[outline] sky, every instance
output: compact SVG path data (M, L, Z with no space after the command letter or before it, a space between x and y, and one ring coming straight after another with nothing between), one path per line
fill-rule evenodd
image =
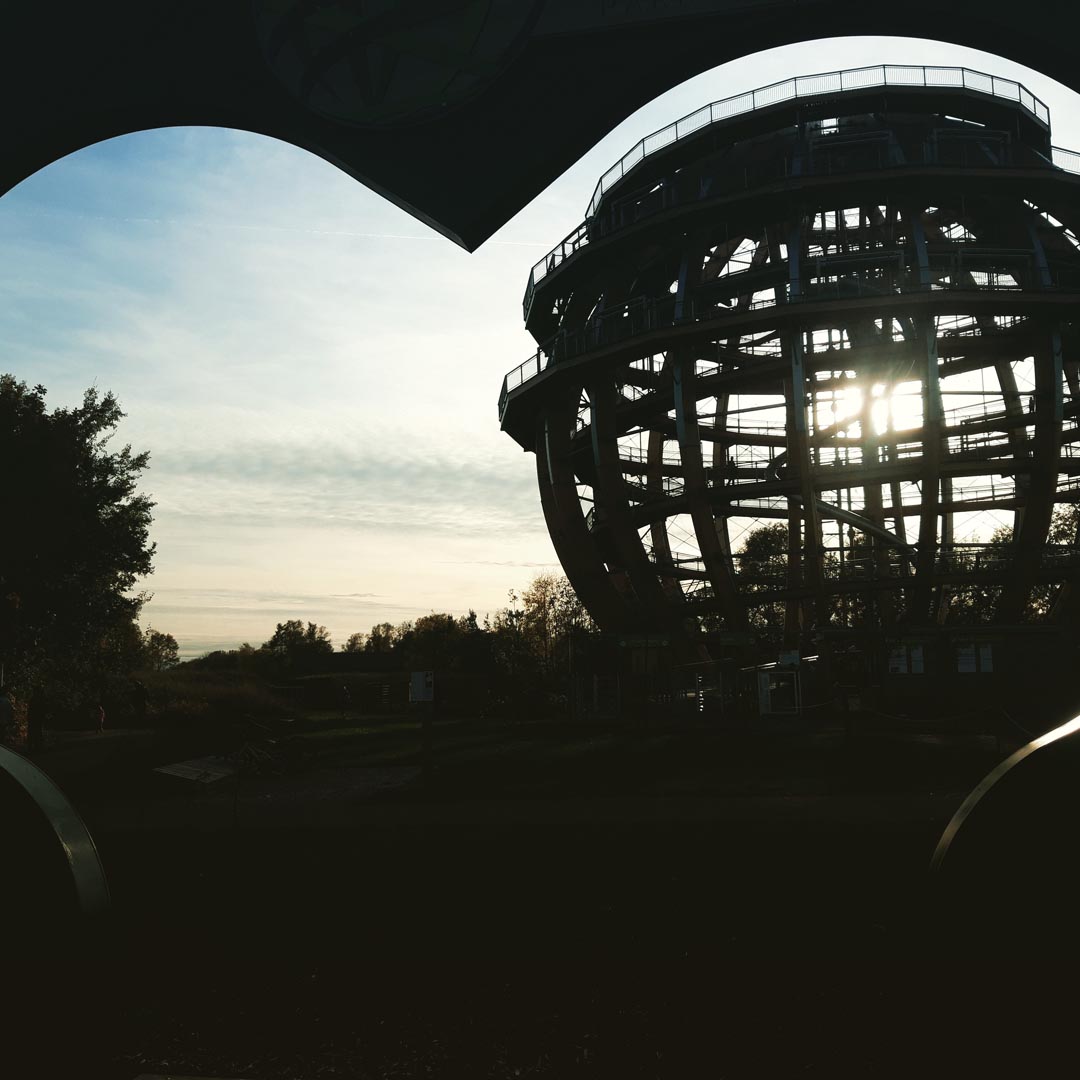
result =
M127 414L114 441L152 455L140 489L154 499L155 572L139 586L152 593L141 622L176 636L184 657L269 639L277 622L295 618L325 624L339 647L351 633L437 611L493 613L538 573L559 569L540 511L533 459L498 429L497 398L503 375L537 348L522 326L521 301L530 266L581 222L598 176L640 138L707 102L795 75L877 63L959 64L1022 81L1050 106L1055 144L1080 149L1080 96L1035 71L975 50L911 39L848 38L783 47L725 64L670 91L629 117L472 255L317 157L261 135L215 128L172 128L132 134L86 148L42 170L0 198L0 334L5 346L1 370L48 389L52 407L76 404L87 386L114 392Z

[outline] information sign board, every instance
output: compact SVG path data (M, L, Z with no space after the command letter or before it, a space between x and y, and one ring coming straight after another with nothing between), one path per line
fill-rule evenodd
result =
M409 702L429 702L434 700L434 671L413 671L411 675L409 691Z

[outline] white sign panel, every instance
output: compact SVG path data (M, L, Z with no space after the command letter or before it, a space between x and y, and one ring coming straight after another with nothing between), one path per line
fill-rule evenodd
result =
M411 675L409 696L410 702L434 701L434 671L413 671Z

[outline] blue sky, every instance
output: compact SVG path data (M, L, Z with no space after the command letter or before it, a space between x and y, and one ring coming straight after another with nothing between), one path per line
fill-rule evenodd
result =
M201 128L141 132L87 148L32 176L0 200L2 370L47 387L53 406L74 403L88 384L115 392L128 415L117 439L152 453L142 488L157 501L153 537L159 547L143 622L176 634L185 655L267 639L283 618L311 619L327 625L339 646L351 632L437 610L492 612L539 570L556 568L536 494L533 460L498 430L496 404L502 375L536 349L521 325L521 298L530 265L580 222L598 176L639 138L704 103L796 74L881 62L962 64L1023 81L1050 106L1056 144L1080 149L1080 97L1042 75L974 50L904 39L841 39L770 50L701 75L664 95L624 122L472 256L327 164L299 149L248 133Z

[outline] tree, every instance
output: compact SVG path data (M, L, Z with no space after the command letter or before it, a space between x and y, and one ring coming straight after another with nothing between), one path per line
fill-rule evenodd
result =
M453 666L457 660L458 648L465 632L462 621L456 620L452 614L432 612L418 618L413 625L408 638L402 641L399 647L403 648L411 663L418 667L444 669Z
M566 651L563 643L567 636L577 631L593 630L593 622L565 576L548 573L542 573L535 576L521 595L522 608L520 624L528 646L549 668L556 656L564 656Z
M955 586L950 590L948 616L949 622L961 624L979 624L993 621L1002 591L1001 584L978 584ZM1080 540L1080 506L1074 503L1060 503L1054 507L1043 555L1044 564L1051 565L1056 560L1071 560ZM1014 534L1010 526L999 526L992 534L983 552L968 555L965 561L969 569L1008 570L1011 564ZM1049 615L1059 588L1058 584L1036 583L1032 588L1021 616L1023 621L1039 621Z
M147 627L143 634L142 645L145 666L154 671L163 671L179 663L179 653L178 644L173 635L155 630L151 627Z
M365 636L362 631L351 634L342 647L342 651L348 653L360 653L364 651Z
M1054 509L1050 527L1048 531L1048 544L1053 546L1070 549L1076 548L1080 539L1080 504L1074 503L1059 503Z
M276 625L275 632L262 647L282 660L282 666L289 668L310 669L318 665L319 660L333 653L333 646L330 635L325 626L321 626L309 621L305 627L301 620L288 620Z
M747 533L737 563L740 575L746 582L741 588L750 602L748 617L750 625L763 639L775 642L781 640L784 632L786 605L782 599L753 603L755 595L779 592L787 585L789 534L787 524L776 522L758 526Z
M47 410L44 386L29 387L9 374L0 375L0 461L5 462L3 527L0 534L0 649L7 680L26 688L46 682L97 680L129 659L126 648L139 636L134 622L146 597L131 593L138 579L151 573L155 546L148 540L153 502L135 489L150 456L146 453L133 454L130 446L111 452L107 445L124 414L111 392L101 396L94 387L85 392L80 406Z
M372 627L370 633L364 638L364 653L386 655L392 652L396 641L400 635L394 626L386 621Z

